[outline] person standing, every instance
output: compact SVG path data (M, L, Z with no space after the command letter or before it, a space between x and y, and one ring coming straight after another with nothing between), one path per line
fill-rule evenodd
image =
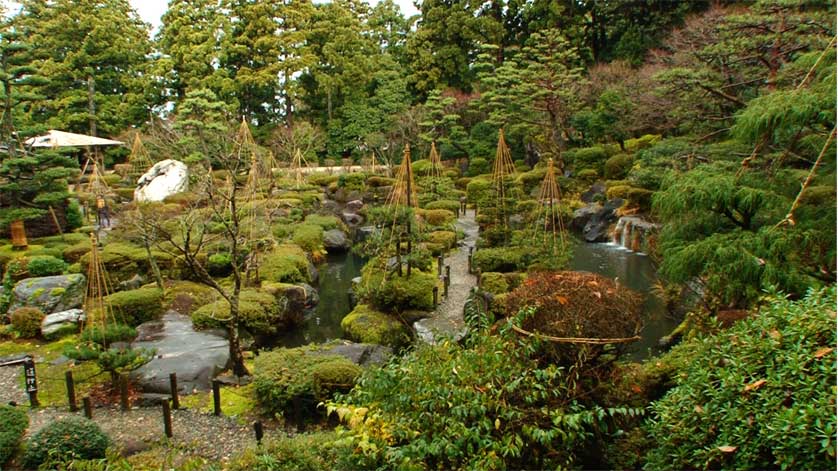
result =
M106 228L110 227L110 223L109 210L106 201L101 195L97 197L96 201L97 213L97 221L100 227Z

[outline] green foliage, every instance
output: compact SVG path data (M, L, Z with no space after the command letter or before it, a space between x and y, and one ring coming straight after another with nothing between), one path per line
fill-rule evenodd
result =
M377 307L383 310L393 310L400 311L412 309L428 310L433 309L432 289L437 283L436 277L429 273L422 272L417 268L413 269L410 277L391 274L385 277L385 273L378 265L375 260L371 260L362 270L362 281L358 288L357 294L362 299L367 300Z
M344 189L349 190L363 191L367 177L365 173L356 172L358 173L343 173L338 177L337 186Z
M136 326L144 322L155 319L161 315L163 311L162 302L162 291L157 288L140 288L140 289L118 292L107 296L104 301L112 308L114 314L120 321L132 326Z
M26 155L6 158L0 166L0 175L5 183L0 184L0 193L4 202L0 212L0 225L5 226L17 219L27 220L48 217L48 208L64 206L68 195L68 181L78 173L78 164L75 159L53 151L39 151Z
M11 323L16 332L23 338L32 338L37 337L40 333L41 323L45 315L40 309L33 307L21 307L12 312L10 316Z
M20 442L24 435L29 424L29 418L24 408L4 404L0 406L0 423L4 424L0 432L0 465L3 465L17 453Z
M675 387L662 399L653 403L649 428L654 449L648 455L647 468L652 469L676 468L785 469L826 469L834 465L836 453L836 426L834 384L836 366L834 315L835 289L812 291L800 302L792 302L776 297L756 316L745 320L718 334L699 338L679 346L669 354L684 358L683 366L675 378Z
M638 207L644 211L650 210L653 192L643 188L637 188L630 185L620 185L610 186L606 192L606 196L609 200L617 198L625 200L632 206Z
M430 226L444 226L455 221L455 212L445 209L420 209L416 211L417 215L425 220Z
M109 324L103 327L101 326L92 326L84 330L79 339L82 342L96 343L107 347L116 342L131 342L137 335L136 329L130 326L122 324Z
M207 263L206 268L208 273L213 276L223 277L232 273L232 259L230 253L217 253L210 255L207 259Z
M297 226L294 230L292 237L293 242L307 252L314 254L324 252L323 243L323 235L324 231L322 227L318 225L305 223Z
M430 210L442 209L450 211L455 214L459 210L460 206L460 202L453 200L435 200L426 204L423 208Z
M275 334L294 324L295 320L280 305L274 295L260 290L247 289L241 291L239 298L238 312L239 318L238 325L253 334ZM231 314L230 309L230 304L223 298L203 306L194 311L191 316L195 327L199 329L212 328L227 328Z
M313 413L318 403L328 399L337 391L347 391L352 388L361 372L360 367L343 357L335 355L328 355L318 352L318 346L311 346L291 349L282 348L262 353L256 357L254 367L254 381L257 400L268 412L289 414L303 409L307 412Z
M350 313L345 316L341 322L341 326L347 337L357 342L383 345L393 347L402 347L411 341L409 331L399 319L393 315L380 312L365 304L358 304Z
M479 157L474 157L469 160L468 172L468 176L472 177L489 173L491 172L491 165L487 159Z
M64 260L70 263L76 263L85 255L91 250L91 244L88 240L84 242L80 242L70 246L64 249L62 253Z
M482 248L474 252L473 257L473 267L485 273L490 272L507 272L518 271L526 268L528 260L527 251L523 249L515 247L499 247L495 248Z
M538 348L530 341L505 332L500 336L473 334L464 347L445 340L436 346L420 345L400 360L380 368L366 371L352 392L327 408L348 424L357 459L367 460L366 469L552 469L579 466L575 456L584 454L595 434L605 432L613 417L638 412L630 409L606 409L578 397L574 386L579 378L576 373L554 364L542 363L529 354Z
M96 423L88 419L75 416L69 416L49 423L28 440L22 462L25 469L35 469L44 464L54 465L78 459L89 459L104 458L107 449L111 442L108 436L104 434Z
M272 251L264 255L259 271L259 276L261 281L290 283L305 282L310 282L309 267L309 262L304 251L299 246L291 244L284 244L279 246Z
M84 220L81 212L81 208L79 203L77 199L73 199L69 201L66 211L66 217L68 229L73 230L82 227L84 224Z
M51 256L34 256L29 259L27 266L27 270L32 277L37 277L59 275L65 271L68 265L61 259Z
M619 180L625 178L631 168L633 161L631 156L627 154L618 154L609 158L606 162L604 168L604 175L606 179L613 180Z
M598 174L603 175L605 163L609 157L605 149L599 145L594 147L581 148L570 150L564 153L564 157L568 163L572 164L577 169L591 169L596 170Z
M333 215L328 215L310 214L304 220L305 224L320 226L325 231L337 229L346 231L346 226L340 219Z
M454 245L456 237L456 233L449 231L434 231L427 235L427 242L432 245L432 247L437 249L435 254L444 253L451 249ZM434 250L430 251L434 253Z
M494 295L502 294L508 292L510 288L509 284L504 273L491 272L481 273L481 289Z
M232 471L268 471L287 470L302 471L343 470L350 469L344 461L345 457L351 453L350 445L341 440L341 436L334 432L312 432L274 438L268 440L258 447L249 448L230 462L228 467Z

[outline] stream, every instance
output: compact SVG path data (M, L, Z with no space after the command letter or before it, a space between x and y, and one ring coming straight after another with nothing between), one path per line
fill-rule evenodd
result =
M590 243L580 242L574 248L574 256L570 265L570 270L591 272L610 278L616 278L622 284L640 293L645 299L643 306L644 316L644 325L640 335L642 339L629 347L629 356L634 360L644 359L659 351L658 340L667 335L678 325L679 321L668 314L662 301L653 293L652 288L657 279L656 269L648 256L629 251L617 244L605 243Z

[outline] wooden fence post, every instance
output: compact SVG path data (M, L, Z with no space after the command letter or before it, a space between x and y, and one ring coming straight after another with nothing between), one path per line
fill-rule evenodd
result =
M213 396L214 408L214 416L221 416L222 414L221 406L220 389L220 381L216 380L213 380L212 383Z
M71 370L67 370L65 373L65 378L69 408L70 412L76 412L78 409L76 398L74 382L73 375Z
M162 401L162 406L164 425L164 431L167 438L173 438L172 422L171 411L170 405L168 400Z
M177 377L175 372L169 374L170 383L170 387L172 404L172 409L179 410L179 398L177 382Z
M120 397L121 401L121 410L126 411L130 410L130 402L128 392L128 379L127 374L123 373L119 376Z
M93 414L92 411L92 401L90 397L86 395L83 399L83 402L84 414L86 418L91 419Z

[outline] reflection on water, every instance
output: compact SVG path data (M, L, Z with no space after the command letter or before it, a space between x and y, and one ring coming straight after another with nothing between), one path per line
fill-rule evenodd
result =
M320 277L318 289L320 301L314 310L306 314L304 325L299 327L277 339L276 344L285 347L295 347L312 343L323 343L329 340L341 338L343 334L340 324L343 317L352 310L348 294L352 284L351 280L359 275L366 259L350 253L329 255L325 263L318 267Z
M632 359L643 359L656 352L658 340L672 331L678 325L679 321L669 316L663 302L650 290L657 279L655 267L647 256L629 251L615 244L605 243L588 243L580 242L574 248L574 256L569 269L576 271L585 271L599 274L612 279L616 278L618 282L638 292L645 297L643 308L645 313L644 324L641 334L642 339L632 345L630 350Z

